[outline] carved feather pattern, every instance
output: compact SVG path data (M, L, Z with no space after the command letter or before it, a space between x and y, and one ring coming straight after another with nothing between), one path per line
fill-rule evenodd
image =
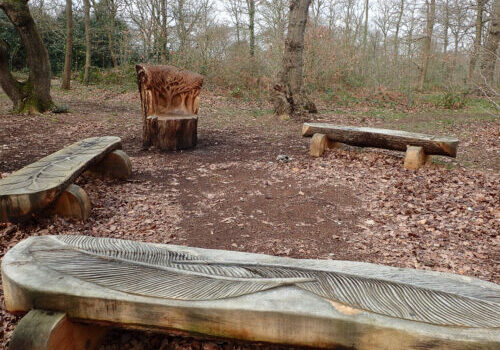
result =
M64 274L111 289L128 293L153 297L186 300L212 300L239 296L288 285L292 285L324 298L378 314L409 320L449 326L495 328L500 327L500 304L489 300L439 290L442 286L437 278L433 288L419 286L391 281L389 277L383 279L329 271L277 265L227 262L215 261L173 251L163 246L114 239L79 236L57 236L57 245L35 244L31 247L32 256L41 264ZM484 291L486 296L493 291ZM481 295L480 289L476 294Z
M78 142L46 157L15 172L6 178L0 180L0 196L20 194L30 194L50 190L63 184L80 175L88 163L106 155L109 151L120 148L121 142L119 137L106 136L89 138Z

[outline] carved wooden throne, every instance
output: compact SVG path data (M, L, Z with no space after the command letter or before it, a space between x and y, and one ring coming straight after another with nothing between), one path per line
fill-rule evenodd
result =
M138 78L138 85L141 98L141 104L143 112L143 147L148 148L153 145L162 150L177 150L195 147L197 142L197 116L199 104L199 95L203 82L203 77L196 73L179 69L175 67L166 65L162 66L156 66L140 64L136 66Z

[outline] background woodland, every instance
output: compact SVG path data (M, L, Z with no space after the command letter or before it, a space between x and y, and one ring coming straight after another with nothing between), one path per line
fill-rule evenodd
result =
M107 82L135 86L134 64L138 62L167 63L204 74L208 85L231 89L235 97L247 92L258 96L271 90L282 61L289 9L288 0L102 0L34 0L29 2L31 11L48 52L53 75L61 75L64 69L66 47L71 47L73 77L89 83ZM461 103L461 96L471 93L493 96L494 103L500 78L495 70L500 29L496 25L495 0L312 0L305 38L304 67L305 88L308 93L321 93L325 98L347 103L353 98L348 91L367 89L371 91L397 91L411 106L415 91L445 91L445 102L453 107ZM26 54L15 28L0 10L0 37L9 45L9 69L22 72L26 65ZM68 42L68 32L73 40Z

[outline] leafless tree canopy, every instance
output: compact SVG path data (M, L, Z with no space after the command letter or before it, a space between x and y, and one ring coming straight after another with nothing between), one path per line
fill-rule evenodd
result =
M500 81L497 66L497 48L498 0L311 0L304 40L303 65L304 90L309 91L324 91L338 86L349 87L385 87L404 91L434 89L471 89L486 82L494 90ZM209 83L233 89L250 88L270 92L282 67L288 24L290 0L73 0L74 41L72 73L82 70L83 81L89 82L91 66L104 67L128 66L140 62L159 64L170 64L203 74ZM69 33L64 22L53 19L64 16L68 1L58 0L31 0L30 7L37 26L42 34L49 33L63 47ZM54 64L54 52L49 50L51 54L52 70L57 76L62 71L63 63ZM15 54L12 50L6 56L10 63ZM77 28L85 28L85 35L79 35Z

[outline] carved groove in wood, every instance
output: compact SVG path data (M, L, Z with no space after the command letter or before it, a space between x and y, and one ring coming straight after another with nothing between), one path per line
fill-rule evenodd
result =
M142 65L137 65L136 69L138 77L138 84L143 112L145 118L151 115L196 115L198 112L200 91L203 83L203 77L196 73L179 69L175 67L167 65L162 66Z
M34 243L30 249L31 255L42 266L103 287L131 294L160 298L184 300L212 300L235 297L284 286L295 286L325 299L344 304L354 308L392 317L444 326L500 328L500 304L494 292L465 286L445 288L439 278L422 281L415 280L414 284L397 282L395 277L374 278L352 274L281 265L242 263L212 260L173 251L163 246L115 239L80 236L59 236L53 240Z

